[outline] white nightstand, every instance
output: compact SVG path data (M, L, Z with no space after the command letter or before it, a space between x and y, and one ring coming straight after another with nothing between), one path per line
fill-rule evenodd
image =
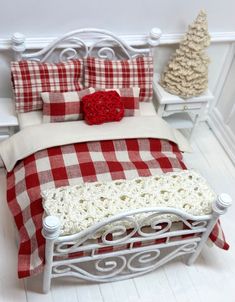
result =
M14 133L15 129L18 125L18 120L15 112L13 103L12 99L8 98L0 98L0 142L5 139L7 138Z
M162 117L173 127L178 129L182 129L191 128L190 134L190 138L191 138L196 125L202 115L205 111L208 101L213 99L212 93L208 90L202 95L198 97L191 98L186 100L179 97L180 96L173 95L165 91L163 87L162 88L158 82L159 80L159 75L155 75L154 78L153 87L156 97L157 104L155 103L156 110L158 115Z

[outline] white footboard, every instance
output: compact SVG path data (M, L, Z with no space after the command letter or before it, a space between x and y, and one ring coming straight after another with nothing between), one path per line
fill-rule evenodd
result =
M227 209L231 204L231 198L226 194L221 194L213 204L213 211L211 215L201 216L192 216L180 210L171 208L146 208L117 215L93 226L84 231L74 235L59 237L59 221L56 217L50 216L46 217L43 222L43 234L46 240L45 263L43 283L43 291L44 293L49 291L52 278L71 276L86 280L98 282L104 282L120 280L141 275L150 271L181 255L188 255L187 264L191 264L195 261L214 226L219 216L225 213ZM173 215L181 222L181 228L175 228L174 225L180 225L179 223L173 223L166 215ZM105 228L105 230L98 241L93 239ZM144 220L138 220L138 214L145 214ZM131 230L127 231L127 227L130 223L134 226ZM188 229L182 228L183 223ZM147 229L146 224L150 226Z

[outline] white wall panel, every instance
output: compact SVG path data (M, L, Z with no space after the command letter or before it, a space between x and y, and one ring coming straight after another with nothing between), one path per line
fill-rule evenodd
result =
M11 52L3 49L9 47L10 36L17 31L23 33L35 43L35 38L42 38L41 41L48 37L56 37L77 28L94 27L107 29L117 34L138 35L147 34L152 27L160 27L164 35L162 40L163 44L155 51L155 72L161 72L178 45L172 43L178 41L178 34L184 33L189 25L196 17L200 9L205 9L208 14L209 31L213 34L213 41L217 41L209 47L208 52L211 62L209 69L209 87L215 95L215 101L211 103L210 122L212 127L235 163L235 109L229 121L227 121L235 102L234 80L235 76L235 64L232 59L234 48L232 44L235 40L235 20L234 16L235 6L235 0L192 0L188 1L182 0L120 0L116 1L104 0L92 0L88 1L68 0L22 0L18 1L12 0L5 1L0 0L0 97L8 97L12 95L9 64L13 58Z
M221 92L221 96L220 97L215 105L216 108L218 109L222 116L225 122L227 121L229 117L235 103L235 60L233 60L224 86ZM235 119L235 113L234 111L234 115L233 119ZM234 134L235 132L235 126L234 128Z
M188 26L194 19L201 8L205 8L208 14L209 28L210 32L215 32L219 33L226 32L235 32L235 20L234 16L235 6L235 0L229 0L218 1L208 0L192 0L188 1L182 0L121 0L117 1L103 0L78 1L76 0L26 0L16 1L10 0L6 1L0 0L1 7L0 12L0 43L6 39L10 39L12 33L18 31L23 33L29 38L37 38L55 37L76 28L89 27L96 27L108 29L118 34L147 34L152 27L157 26L161 28L164 34L178 33L182 33L186 31ZM213 43L210 47L208 51L211 61L209 72L209 86L213 93L217 88L220 77L229 47L229 43ZM7 97L12 95L11 91L9 63L12 59L10 51L0 50L0 97ZM173 45L161 45L156 52L156 72L161 72L177 45Z
M230 58L230 67L227 73L226 78L223 84L219 95L212 107L209 118L209 122L212 129L217 136L219 140L231 158L235 165L235 84L234 86L235 80L235 70L234 49L233 45L230 45L230 53L232 54Z
M20 31L31 36L52 36L69 31L72 29L80 27L94 27L107 28L118 33L144 33L152 27L157 26L163 29L165 33L185 32L185 28L195 17L201 8L207 9L208 14L210 31L235 31L235 20L234 16L235 6L235 0L192 0L188 1L182 0L122 0L115 1L111 0L92 0L88 1L68 0L22 0L18 1L12 0L5 1L1 0L0 19L0 36L4 38L16 31Z

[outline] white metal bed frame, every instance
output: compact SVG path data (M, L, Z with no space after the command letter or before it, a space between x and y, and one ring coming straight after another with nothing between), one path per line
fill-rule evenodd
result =
M145 208L120 214L97 224L79 233L68 236L60 236L60 227L58 219L52 216L46 217L43 222L43 235L46 241L45 256L45 264L43 276L43 293L49 292L52 278L71 276L85 280L96 282L105 282L121 280L141 275L154 269L181 255L188 255L186 263L190 265L194 262L201 251L220 215L224 214L231 203L231 198L226 194L220 194L214 203L211 215L201 216L193 216L175 208ZM54 60L62 61L90 55L112 59L120 57L132 58L141 54L149 54L160 42L161 30L154 27L146 38L146 46L141 48L134 48L109 31L89 28L70 32L57 39L41 50L36 52L26 51L27 46L24 35L16 32L12 37L12 48L16 60L26 59L39 61ZM173 214L189 228L187 229L171 230L172 222L167 218L158 217L163 214ZM136 214L145 213L149 223L151 231L145 232L143 227L144 223L136 220ZM110 227L103 234L100 241L95 243L91 240L103 227L115 222L115 226ZM114 246L119 247L124 245L129 247L123 250L107 251L101 254L95 252L99 249ZM164 243L160 243L139 247L134 246L137 241L142 243L157 239L164 239ZM134 226L132 231L128 235L122 221L131 221ZM86 256L75 258L66 257L69 253L86 252ZM199 234L200 236L183 239L181 236ZM112 241L107 237L110 232L113 236ZM165 255L165 250L171 250Z

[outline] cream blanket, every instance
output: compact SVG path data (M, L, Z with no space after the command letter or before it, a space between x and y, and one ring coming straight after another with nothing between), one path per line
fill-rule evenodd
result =
M121 122L106 123L101 125L89 126L83 121L45 124L37 125L25 128L0 144L0 155L4 163L7 170L11 171L14 167L17 161L26 157L38 151L55 146L65 145L74 143L94 141L109 140L135 138L154 138L165 139L176 143L181 151L191 151L190 145L183 135L175 129L173 129L162 119L156 115L157 116L140 116L123 118Z
M161 175L133 179L131 180L118 180L107 182L82 183L74 186L70 186L46 190L42 192L43 202L43 206L47 215L52 215L59 218L61 235L74 234L85 230L91 226L115 215L143 208L168 207L174 208L195 216L207 215L211 213L212 209L212 204L216 197L216 195L201 175L193 171L187 170L176 172L171 172ZM146 213L135 215L135 219L143 226L150 224L149 217L145 222ZM171 221L179 221L179 217L171 214L160 215L160 218L166 218ZM132 223L127 220L123 220L122 223L127 228L133 227ZM97 233L97 238L101 233Z

